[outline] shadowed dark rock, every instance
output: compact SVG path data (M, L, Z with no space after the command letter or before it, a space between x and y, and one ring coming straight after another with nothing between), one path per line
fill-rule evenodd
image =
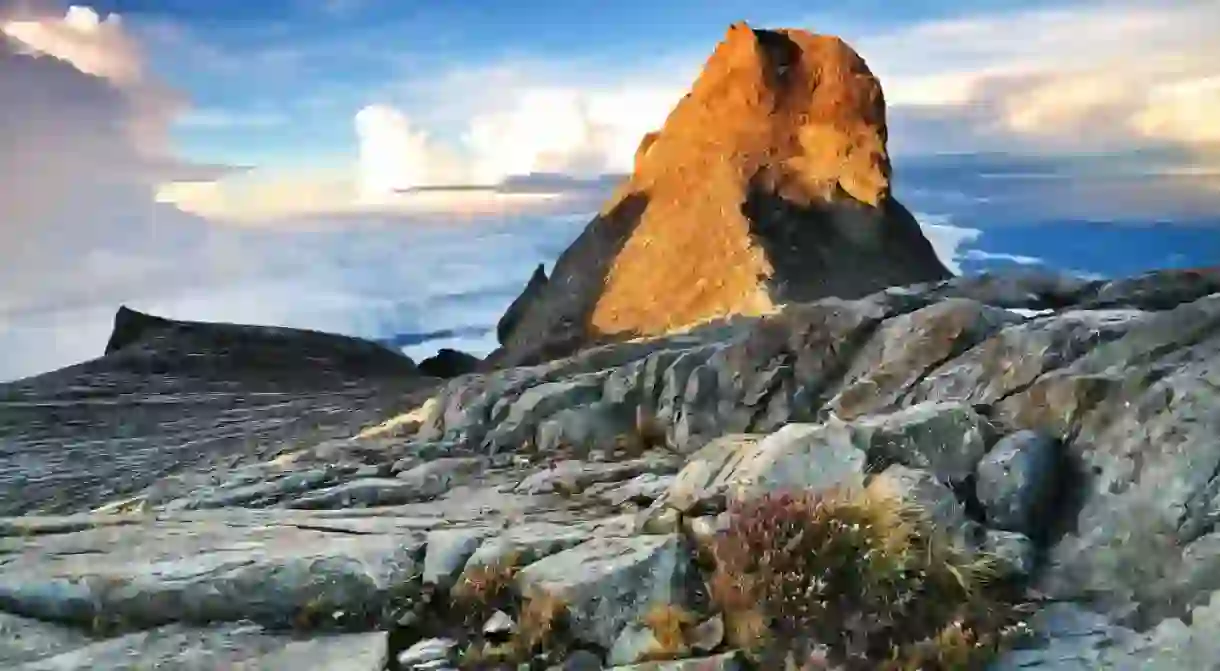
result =
M502 344L506 343L525 310L538 297L548 281L544 264L539 264L533 272L521 294L511 303L497 323L497 340Z
M3 387L0 453L6 511L76 511L137 494L100 514L0 518L0 629L23 637L0 649L0 664L77 660L75 668L116 668L114 654L159 658L219 659L257 644L279 659L281 639L236 623L299 628L308 642L344 654L346 639L376 664L384 638L334 639L327 631L395 628L386 651L391 659L424 636L453 636L425 587L507 561L519 562L518 587L560 591L570 601L572 636L603 651L650 602L700 603L679 577L696 566L689 547L666 540L690 523L711 532L728 501L791 486L814 487L882 478L892 492L927 512L967 551L993 554L1000 576L1095 612L1097 643L1035 617L1039 637L994 668L1056 668L1055 659L1074 650L1118 668L1206 668L1220 634L1220 550L1215 513L1219 479L1220 294L1184 302L1199 292L1169 273L1140 278L1138 291L1112 289L1105 309L1084 309L1102 285L1049 278L968 278L783 307L775 314L715 321L685 332L600 346L542 365L463 376L434 389L435 379L399 374L397 354L380 366L316 366L313 357L343 362L349 339L295 350L290 331L139 320L103 359ZM393 409L395 430L349 438ZM97 644L65 627L103 629ZM404 621L424 628L407 636Z
M418 365L418 369L421 374L432 377L447 379L461 376L475 371L480 363L480 359L468 353L448 348L441 348L432 356L421 361Z

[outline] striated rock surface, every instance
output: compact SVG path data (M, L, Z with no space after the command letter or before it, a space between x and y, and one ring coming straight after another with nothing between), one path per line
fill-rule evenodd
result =
M490 361L503 365L532 363L570 353L578 347L610 337L657 334L705 319L728 314L760 314L784 302L808 301L827 296L856 298L889 286L944 279L949 276L911 214L892 197L884 100L880 84L857 53L837 38L793 30L758 30L736 23L710 57L688 95L677 104L661 129L642 140L631 178L558 261L549 279L538 272L498 325L504 349Z
M117 313L113 333L103 357L54 372L0 386L0 514L80 512L158 486L172 490L192 486L214 468L269 462L286 451L341 437L388 415L413 393L436 384L419 374L411 359L373 343L348 337L294 329L172 321L122 308ZM267 486L265 475L248 482Z

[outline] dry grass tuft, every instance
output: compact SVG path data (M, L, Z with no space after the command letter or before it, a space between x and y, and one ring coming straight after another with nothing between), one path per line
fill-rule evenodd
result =
M560 596L544 590L540 590L527 597L522 606L517 634L512 644L518 654L518 659L529 659L534 653L549 650L560 644L562 636L566 633L568 616L567 602Z
M729 527L715 542L716 565L711 584L712 598L725 614L727 638L732 645L751 649L784 648L803 658L815 647L824 644L833 660L848 669L875 669L884 662L887 670L959 671L982 668L1003 642L1001 632L1013 610L991 588L993 574L990 559L963 555L937 533L918 511L885 492L872 487L863 491L840 490L821 494L772 495L732 507Z
M513 587L517 572L520 568L520 554L513 551L495 563L474 567L464 572L450 592L450 598L454 608L463 615L466 623L479 625L497 609L505 607L512 602L514 595Z
M659 604L652 607L643 617L643 624L651 630L657 644L645 654L645 659L649 661L670 660L685 656L689 651L688 638L691 628L697 624L698 618L680 606L669 604Z
M504 664L526 663L539 653L560 650L566 641L568 618L567 602L561 596L544 590L533 590L519 599L514 581L521 565L519 553L512 553L497 563L467 570L451 592L451 602L468 629L478 631L497 609L514 614L517 626L508 642L483 641L478 637L464 650L460 666L464 669L502 668Z

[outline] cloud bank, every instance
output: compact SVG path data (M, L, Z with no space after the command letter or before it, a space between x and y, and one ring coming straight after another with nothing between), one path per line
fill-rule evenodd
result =
M1220 32L1220 13L1214 0L1182 0L1172 3L1097 2L1054 9L1021 10L919 24L890 33L861 36L855 43L881 78L902 131L892 134L898 146L917 152L977 148L1049 153L1121 151L1151 147L1173 147L1205 157L1215 154L1220 137L1220 43L1213 37Z
M170 152L169 124L185 103L177 94L148 74L143 53L120 19L77 6L62 14L49 2L0 3L0 202L0 352L0 380L50 369L101 354L116 307L122 302L171 308L192 291L209 291L259 272L241 237L155 199L159 183L180 180L211 181L225 169L184 163ZM262 315L274 321L275 303L268 303Z

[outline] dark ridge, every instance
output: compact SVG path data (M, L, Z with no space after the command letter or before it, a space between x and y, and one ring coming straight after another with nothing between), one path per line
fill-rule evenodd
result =
M119 310L104 357L0 386L0 515L76 513L160 486L209 472L272 459L280 454L329 440L345 438L419 403L437 379L423 376L408 356L357 338L305 330L168 320L126 308Z
M482 360L468 353L448 348L442 348L433 356L422 360L418 365L418 369L421 374L436 378L449 379L476 372Z
M354 337L311 330L266 326L172 320L139 312L123 306L115 316L115 327L105 349L106 357L119 357L129 366L144 367L149 374L194 371L202 367L221 368L249 373L269 374L308 375L308 369L378 377L386 375L412 375L417 373L415 363L402 353L378 343Z
M505 344L511 336L522 315L533 301L540 295L548 280L545 270L545 265L540 263L535 269L521 293L509 306L499 320L496 327L497 339L500 344Z
M121 305L115 316L113 330L104 351L105 354L110 354L139 340L152 331L162 330L170 327L174 324L170 320L136 311Z

